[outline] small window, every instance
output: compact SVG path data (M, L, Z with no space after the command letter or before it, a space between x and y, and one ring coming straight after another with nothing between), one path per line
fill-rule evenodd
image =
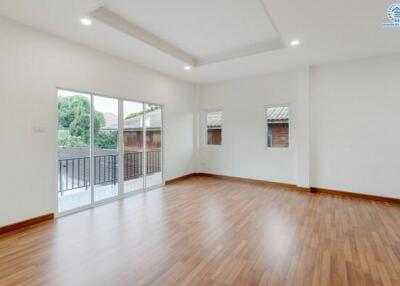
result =
M220 111L207 111L206 114L206 118L207 138L207 144L210 145L221 145L222 141L222 111L218 110Z
M267 147L272 148L289 148L289 106L266 106L266 129L267 143Z

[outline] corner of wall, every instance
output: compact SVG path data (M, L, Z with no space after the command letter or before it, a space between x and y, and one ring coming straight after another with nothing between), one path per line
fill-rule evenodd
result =
M193 113L193 125L194 123L193 130L193 159L194 173L199 173L201 172L200 167L200 109L201 111L200 103L201 89L203 87L199 84L195 84L194 87Z
M298 91L295 104L296 106L296 126L295 130L296 142L296 183L298 187L309 188L310 186L310 66L305 67L300 69L298 75Z

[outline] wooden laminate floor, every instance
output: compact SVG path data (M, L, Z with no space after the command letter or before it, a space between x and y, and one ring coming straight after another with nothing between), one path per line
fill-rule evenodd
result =
M263 185L209 177L194 177L161 189L65 217L20 231L0 236L0 285L97 285L305 285L400 285L400 207L391 204L274 188Z

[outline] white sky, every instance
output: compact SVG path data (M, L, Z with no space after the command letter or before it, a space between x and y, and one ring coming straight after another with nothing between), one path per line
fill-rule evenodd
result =
M143 104L141 103L126 101L124 101L124 117L128 116L130 114L135 112L139 112L143 111Z
M93 101L94 99L94 108L98 111L104 113L112 113L118 116L118 100L116 99L98 96L94 96ZM134 112L139 112L143 111L143 104L141 103L128 101L124 101L124 113L125 117ZM88 94L63 90L58 90L58 96L62 97L78 95L87 97L90 101L90 95Z

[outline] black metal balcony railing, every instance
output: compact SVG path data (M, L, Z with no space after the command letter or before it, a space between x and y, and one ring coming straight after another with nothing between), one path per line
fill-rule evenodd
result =
M94 183L95 185L107 183L111 183L115 184L117 181L117 155L104 155L100 156L94 156L94 165L93 163L94 171Z
M151 174L156 173L161 171L161 152L158 150L154 151L147 151L146 154L146 172L147 174Z
M128 180L137 178L142 176L143 174L143 152L125 152L124 155L124 180L126 181Z
M79 158L63 159L58 161L59 174L58 177L58 188L60 193L63 194L63 192L81 188L87 188L91 185L90 178L90 157L83 157ZM93 166L94 170L94 185L107 184L116 184L118 180L118 155L103 155L99 156L94 156ZM135 179L143 176L143 152L132 151L134 152L124 152L124 161L123 165L124 169L124 181ZM155 151L146 151L146 174L153 174L161 171L161 153L159 149Z

